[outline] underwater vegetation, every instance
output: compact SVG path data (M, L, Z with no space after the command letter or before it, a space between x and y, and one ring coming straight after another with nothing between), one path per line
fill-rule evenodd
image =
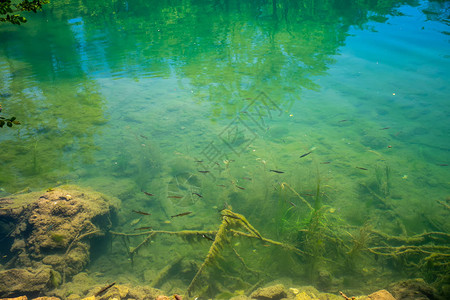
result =
M122 237L132 262L134 257L143 246L148 244L156 235L172 235L180 237L191 243L206 240L212 242L204 260L187 287L187 292L189 296L196 295L205 295L215 294L217 290L223 289L217 287L217 275L212 269L218 270L225 276L224 279L230 280L238 282L240 287L245 287L250 293L255 287L255 283L251 284L246 282L253 277L246 277L236 276L236 272L241 275L239 271L229 268L231 257L227 256L231 253L234 260L238 260L245 271L258 277L262 276L263 271L253 269L246 264L244 257L239 254L232 242L233 239L256 239L262 242L277 246L293 252L299 255L303 255L303 252L291 245L279 242L263 237L248 221L243 215L234 212L228 207L220 211L222 220L217 230L211 231L183 230L185 231L166 231L156 230L144 233L136 234L130 234L115 232L111 232L113 235ZM180 262L181 257L162 270L153 283L157 284L169 271L169 269ZM130 237L136 237L146 235L145 239L135 247L128 246L130 242ZM212 274L216 275L212 278Z

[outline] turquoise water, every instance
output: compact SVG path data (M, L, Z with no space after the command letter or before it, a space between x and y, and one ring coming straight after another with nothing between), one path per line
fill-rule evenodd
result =
M88 186L122 200L116 232L133 232L133 209L153 212L144 225L163 230L216 230L220 224L219 210L226 204L242 215L265 237L291 244L309 253L302 258L254 241L233 240L231 244L254 272L240 270L239 259L227 252L224 259L230 263L224 275L211 266L207 278L211 288L204 295L228 297L255 284L281 280L289 284L311 284L331 293L344 288L367 292L401 278L421 276L441 289L449 263L418 268L392 262L391 256L379 258L363 247L357 258L352 251L360 227L403 237L429 232L449 232L449 96L450 92L449 1L364 2L349 1L341 5L325 1L184 1L180 3L131 0L122 2L70 1L50 3L41 13L31 15L24 26L0 25L0 100L3 117L15 116L22 124L0 129L0 193L6 195L28 188L40 190L68 183ZM99 281L108 279L147 285L155 273L170 262L175 251L185 252L186 260L157 286L167 290L185 290L208 251L209 243L191 243L175 238L157 239L136 257L133 266L128 260L126 250L119 241L89 266L90 271L101 273ZM405 260L419 264L427 255L405 256ZM192 210L191 215L170 219L172 215ZM372 247L384 245L373 241Z

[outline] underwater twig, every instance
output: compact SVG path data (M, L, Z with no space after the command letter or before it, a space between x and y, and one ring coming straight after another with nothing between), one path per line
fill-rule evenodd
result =
M397 256L405 254L417 253L430 254L428 255L439 256L450 257L450 253L435 252L435 250L439 251L441 250L445 251L450 252L450 247L446 246L423 245L421 246L404 246L392 247L388 246L380 247L371 247L366 250L370 251L370 252L378 255L391 256Z
M151 238L158 234L164 234L182 236L180 237L200 236L204 235L208 236L212 236L216 235L217 231L194 231L190 230L178 231L151 230L153 231L149 231L140 233L123 233L111 231L109 232L113 235L128 237L147 235L147 236L139 245L135 247L131 247L127 248L128 255L133 259L133 257L141 247L148 243Z
M393 236L374 229L370 229L369 232L380 237L383 241L392 243L400 245L407 244L419 244L419 245L427 243L431 241L437 241L441 240L448 243L450 240L450 234L443 232L428 232L416 235L409 237L397 236ZM351 227L350 225L346 227Z
M68 247L64 255L65 257L71 249L71 248L75 243L79 241L85 237L89 236L90 235L96 234L102 231L98 229L95 229L80 235L80 233L78 234ZM96 228L95 225L94 225L91 223L94 228Z
M122 236L125 240L126 238L146 235L145 239L137 246L128 248L128 253L132 259L139 249L150 241L151 238L159 234L163 234L174 235L188 239L197 239L206 240L204 236L214 237L212 245L210 247L205 259L187 288L188 294L191 294L194 288L198 286L199 279L207 266L214 264L223 273L227 272L216 263L218 258L222 257L221 253L223 249L230 241L231 235L240 236L253 238L261 241L279 246L302 255L307 254L302 251L290 245L275 241L262 237L260 233L253 227L243 215L233 212L229 209L224 209L221 211L222 221L217 231L197 231L193 230L175 231L154 230L141 233L124 233L109 231L111 235ZM157 284L169 272L173 265L177 264L179 260L175 260L166 270L161 271L153 284ZM245 263L243 259L233 247L234 253L244 266L250 271L254 273L261 274L261 272L250 269ZM248 231L248 233L231 229L231 227L239 227ZM210 237L208 240L212 240ZM202 290L197 292L202 292Z
M350 297L346 296L343 292L339 291L340 295L346 299L347 300L353 300L357 298L354 297Z
M126 236L130 237L146 235L153 234L161 234L178 235L182 236L197 235L203 235L201 234L208 235L214 235L218 232L216 231L196 231L192 230L174 231L155 230L149 231L137 233L124 233L112 231L109 232L113 235L122 236Z
M438 200L436 201L443 206L448 210L450 210L450 206L446 203L442 201Z
M245 269L246 269L252 273L259 275L262 272L260 272L256 270L250 269L252 268L248 267L244 260L235 249L236 248L232 248L232 249L234 253L240 261Z
M314 208L298 193L289 185L285 182L281 183L281 188L284 189L286 187L292 191L297 197L305 203L310 210L314 210Z
M80 230L77 235L72 241L67 248L63 256L63 262L64 260L66 267L67 265L67 260L66 258L70 251L73 246L82 239L90 235L96 234L101 232L94 224L89 221L86 221L83 226ZM81 234L81 230L82 230L88 225L92 226L92 230L87 232L83 234ZM65 283L65 276L66 278L65 267L63 270L63 283Z
M209 250L207 256L192 280L187 289L189 295L191 295L191 292L195 285L200 275L205 267L213 262L219 254L221 249L223 248L225 243L228 243L229 239L226 234L230 223L228 222L226 217L223 217L221 225L220 225L216 235L214 241ZM226 209L225 211L230 211Z
M262 237L260 238L251 234L246 233L238 231L231 229L230 231L233 235L240 236L248 237L252 238L256 238L268 243L279 246L286 249L298 253L296 254L304 255L308 255L307 253L291 245L275 241Z

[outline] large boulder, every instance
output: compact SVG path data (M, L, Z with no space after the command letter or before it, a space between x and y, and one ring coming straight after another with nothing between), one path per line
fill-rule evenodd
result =
M0 222L10 225L6 227L9 232L8 243L11 251L7 254L9 261L4 265L4 269L21 269L22 280L27 273L27 268L35 269L42 265L48 270L49 278L47 287L55 287L67 278L81 272L88 263L90 255L90 238L102 236L112 226L119 204L119 199L107 197L100 193L74 186L65 186L49 189L44 192L34 192L0 198ZM7 284L4 279L9 273L0 274L0 280ZM8 236L4 228L0 235ZM10 287L18 290L14 285ZM0 297L5 293L0 292Z

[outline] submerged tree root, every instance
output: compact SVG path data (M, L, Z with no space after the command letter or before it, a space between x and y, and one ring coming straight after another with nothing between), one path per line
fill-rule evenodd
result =
M207 267L213 265L221 269L217 262L219 258L223 258L222 253L224 248L228 246L238 258L245 268L253 273L260 273L248 267L244 260L230 244L231 237L236 236L261 240L263 242L272 244L301 255L305 255L305 253L291 245L275 241L262 237L260 233L251 225L243 215L233 212L229 209L225 209L221 211L222 221L217 231L197 231L193 230L177 231L166 231L158 230L132 234L123 233L110 231L111 235L120 236L124 238L128 253L131 259L137 254L138 250L148 243L154 236L162 234L175 235L191 241L202 239L206 236L214 237L213 242L207 254L205 259L187 288L188 295L191 295L193 291L199 287L201 277ZM127 247L129 237L136 237L138 236L146 236L142 242L135 247ZM233 228L245 229L246 233Z

